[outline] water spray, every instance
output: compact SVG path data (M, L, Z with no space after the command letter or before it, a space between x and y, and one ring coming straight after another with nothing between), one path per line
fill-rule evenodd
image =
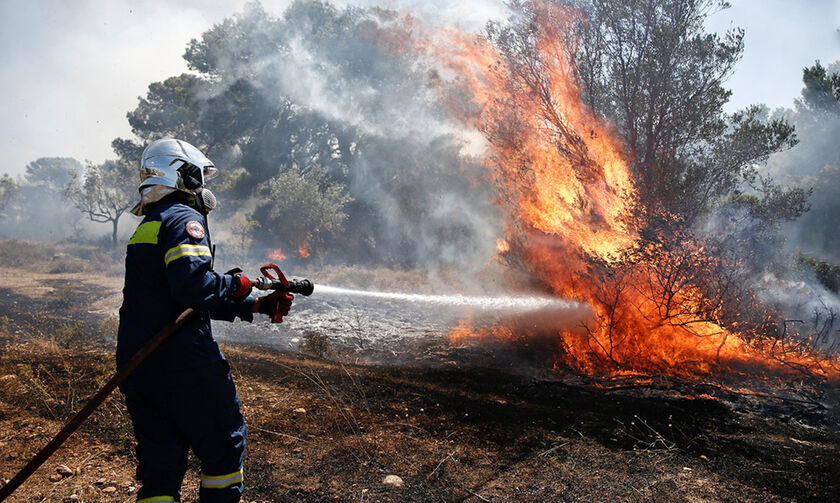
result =
M541 296L472 296L457 294L436 295L432 294L415 294L355 289L324 285L318 285L319 294L359 297L399 301L417 304L421 303L453 307L469 307L483 310L506 311L532 311L550 308L555 309L578 309L582 304L563 299ZM260 270L264 276L251 281L255 289L280 291L308 296L312 295L315 286L309 279L287 279L276 264L263 265Z
M396 293L390 292L351 289L347 288L322 285L318 285L318 294L341 295L400 301L412 303L420 303L456 307L470 307L483 310L508 311L533 311L550 308L557 309L578 309L582 305L576 302L563 299L539 296L470 296L457 294L443 295Z

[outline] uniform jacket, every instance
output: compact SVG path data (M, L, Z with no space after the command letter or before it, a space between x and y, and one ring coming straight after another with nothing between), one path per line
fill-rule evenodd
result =
M167 372L211 365L224 359L212 335L210 319L232 321L237 317L246 321L252 321L253 300L235 301L231 298L238 288L238 282L230 275L213 272L213 250L205 216L181 202L173 195L149 208L145 217L129 241L127 248L124 286L117 345L117 366L121 367L147 342L189 307L200 311L187 324L166 339L135 371L129 381L149 376L165 377Z

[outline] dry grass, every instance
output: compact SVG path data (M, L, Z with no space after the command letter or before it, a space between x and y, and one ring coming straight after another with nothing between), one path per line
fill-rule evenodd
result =
M121 275L124 252L123 248L114 249L109 245L101 245L64 242L59 243L15 240L0 240L0 263L7 267L22 268L52 274L59 274L89 272L95 272L100 274Z
M232 346L223 348L231 362L249 429L246 501L619 501L828 501L839 440L824 430L750 414L734 414L717 402L610 395L517 377L495 370L441 370L362 367L287 355L255 348ZM113 362L109 348L81 351L55 344L11 341L4 330L4 356L0 362L0 432L0 474L8 478L110 374ZM11 501L61 501L75 493L84 501L130 501L132 497L132 432L120 395L114 395ZM195 462L185 487L184 501L196 501ZM60 463L77 472L55 483L47 480ZM397 489L381 482L390 473L402 477L406 486ZM102 491L111 485L117 489L112 495Z

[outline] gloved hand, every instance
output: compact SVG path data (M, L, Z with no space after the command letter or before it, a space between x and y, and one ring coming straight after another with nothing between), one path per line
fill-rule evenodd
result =
M224 274L233 275L233 279L235 286L238 282L238 287L232 296L232 299L236 301L246 299L252 290L252 285L250 279L242 274L242 270L238 268L234 268Z
M281 323L284 316L288 314L294 298L291 294L281 291L275 291L275 292L257 299L254 306L254 311L263 314L270 316L273 323Z

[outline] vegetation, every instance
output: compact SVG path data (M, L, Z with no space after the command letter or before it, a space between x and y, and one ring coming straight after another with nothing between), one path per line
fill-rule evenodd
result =
M258 194L260 201L252 216L259 224L251 228L255 240L267 248L276 247L279 242L284 249L302 250L304 255L308 255L313 246L318 250L325 236L340 230L347 215L343 211L350 199L341 185L329 179L323 169L313 168L303 175L295 167L270 179L262 185Z
M335 6L320 0L296 0L277 18L254 2L189 42L184 54L190 72L153 82L127 116L133 136L112 140L115 159L84 166L69 158L40 158L27 165L25 179L0 178L0 214L13 235L24 226L66 236L77 231L63 207L69 201L92 221L111 225L110 245L117 245L119 219L136 200L137 161L146 144L167 135L194 143L222 168L212 187L224 202L215 213L242 242L241 258L279 248L288 256L352 264L317 269L323 283L438 294L470 277L464 264L483 266L497 253L493 242L504 234L505 279L563 294L545 279L552 271L580 290L590 288L594 317L575 328L609 374L551 378L518 377L522 368L562 369L572 345L529 313L508 333L497 315L489 323L505 340L455 348L445 337L418 337L377 348L368 335L423 323L400 313L387 325L357 309L347 318L326 303L308 310L305 330L289 322L263 341L289 340L310 357L239 345L225 349L237 380L249 426L247 499L444 501L667 500L677 499L825 501L837 493L837 418L830 360L821 357L840 353L835 324L838 312L823 296L797 295L797 283L836 293L840 285L840 234L836 227L840 187L840 68L818 64L803 70L804 90L792 109L772 112L760 105L726 114L727 80L744 52L744 32L706 33L706 18L729 4L719 0L560 0L511 2L512 19L488 24L485 37L500 55L490 66L510 80L494 102L507 104L527 95L535 109L511 108L477 130L517 162L516 177L538 186L537 170L520 145L524 113L540 114L539 126L584 180L588 153L552 94L552 71L561 60L600 128L617 132L640 196L626 222L635 240L614 257L582 256L510 211L510 194L492 184L494 157L472 161L447 107L482 113L457 78L450 83L422 50L422 30L388 9ZM9 454L0 459L0 483L113 372L114 311L119 303L120 278L104 276L117 268L102 250L87 245L0 240L0 260L19 287L0 291L0 443ZM95 414L57 459L77 469L50 487L36 479L19 494L27 500L132 498L132 433L124 406L117 396ZM705 378L684 380L656 367L637 367L639 354L625 350L658 330L683 330L690 344L708 345L710 326L721 339L716 359L689 361ZM724 369L727 339L790 371L776 376L760 364ZM540 29L561 36L566 53L547 58L540 49ZM785 360L801 344L812 344L811 360ZM387 473L404 477L401 489L381 483ZM547 272L534 265L535 250L546 252ZM198 482L190 478L185 496L197 498ZM420 266L439 266L431 280ZM568 256L580 270L563 270ZM504 282L490 270L488 284Z
M137 201L137 191L135 185L131 182L136 176L136 171L129 163L118 161L107 161L100 165L88 165L83 175L76 171L72 172L72 181L64 188L64 196L70 201L92 221L102 223L111 223L112 227L111 239L114 247L117 247L118 225L120 217Z
M26 166L25 177L30 184L55 189L61 189L71 182L73 177L73 171L82 171L83 165L73 158L51 157L53 158L40 158L31 162Z
M657 377L636 394L622 382L600 382L596 387L504 371L514 353L432 345L424 352L439 365L361 365L353 362L361 357L394 358L390 351L342 353L322 332L308 331L301 334L301 349L314 355L328 354L341 361L281 353L264 346L223 346L240 394L248 427L247 478L243 501L459 501L479 498L491 501L710 501L830 501L837 491L837 450L840 440L834 421L810 405L759 395L739 396L739 391ZM24 294L0 295L0 383L0 482L10 479L113 374L115 318L91 312L91 300L102 298L102 284L111 283L107 296L118 298L121 284L93 271L67 283L54 276L49 281L65 290L61 309L27 287ZM140 483L135 479L134 436L122 395L116 391L12 497L12 501L106 501L134 499ZM194 459L184 484L183 500L197 501L200 481ZM403 487L393 487L382 482L390 473L403 478ZM29 268L15 271L30 282ZM70 469L57 473L59 464Z
M0 179L0 218L4 215L4 211L9 204L13 201L20 191L20 187L18 185L8 174L4 174Z
M840 134L840 68L835 66L833 72L819 63L803 70L803 87L801 96L795 103L793 109L783 111L784 118L795 125L802 142L800 147L773 159L769 167L772 173L789 184L797 184L813 188L813 194L809 199L812 209L786 228L796 244L804 252L840 263L840 235L837 231L837 213L840 209L840 144L836 141Z

